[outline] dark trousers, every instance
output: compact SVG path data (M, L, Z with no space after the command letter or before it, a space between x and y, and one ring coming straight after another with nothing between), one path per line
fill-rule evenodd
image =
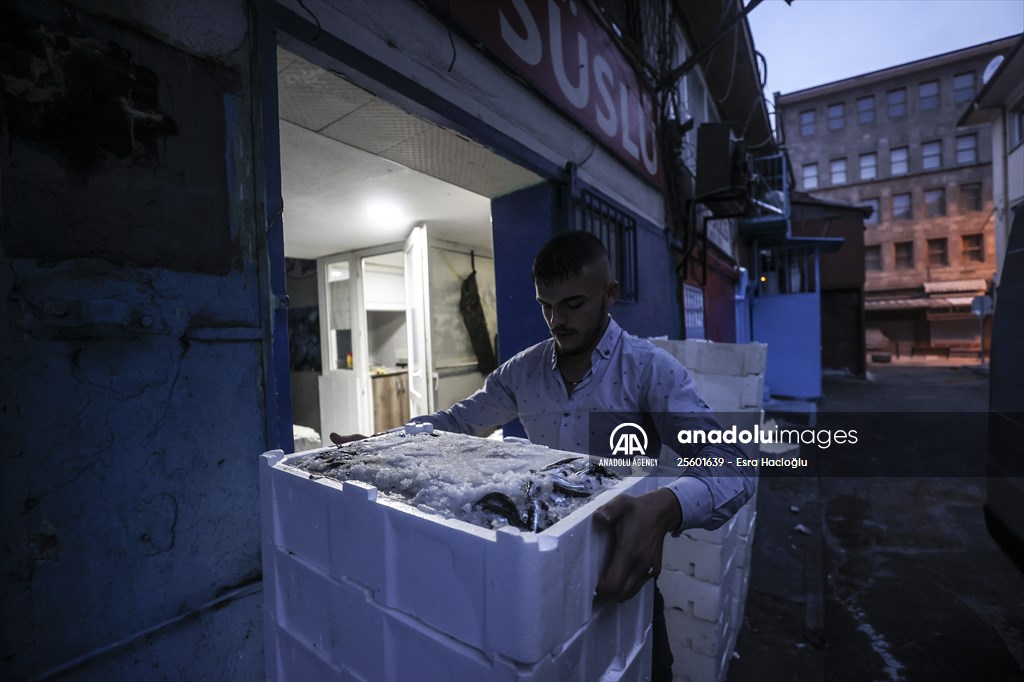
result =
M673 658L670 647L665 618L665 605L663 597L655 581L652 630L653 643L652 672L651 678L652 682L671 682L673 678L672 671Z

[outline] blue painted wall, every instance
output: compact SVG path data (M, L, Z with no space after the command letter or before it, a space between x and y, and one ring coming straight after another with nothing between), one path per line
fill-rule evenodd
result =
M498 317L499 353L502 362L530 345L548 338L549 334L535 299L535 292L530 273L534 257L543 244L561 229L559 207L559 187L557 182L546 182L491 200ZM617 303L611 313L627 331L639 336L667 335L671 338L680 338L681 330L676 293L674 263L660 229L638 219L638 303Z
M0 428L3 434L3 474L0 478L0 605L0 679L27 679L71 663L66 679L257 679L263 676L257 455L278 444L271 436L278 411L266 372L270 305L266 254L253 140L249 21L256 6L242 1L194 4L179 16L161 15L152 26L127 3L93 4L38 0L2 3L0 27L17 27L19 37L0 29L0 44L16 57L0 64L0 76L20 77L30 65L61 85L41 99L31 92L5 97L0 207ZM121 104L134 96L136 105L169 123L139 132ZM196 610L220 598L217 610ZM152 79L142 88L131 74ZM137 636L169 621L150 636Z
M765 377L766 389L772 396L801 399L819 399L822 393L820 295L816 293L764 295L752 299L754 340L768 344L768 360Z

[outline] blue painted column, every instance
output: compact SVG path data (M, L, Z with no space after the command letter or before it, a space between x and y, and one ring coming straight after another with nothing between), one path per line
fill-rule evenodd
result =
M535 298L536 294L531 275L533 259L541 246L559 230L558 219L558 188L554 182L545 182L492 200L491 204L498 328L498 345L499 361L504 362L519 352L549 337L549 332ZM505 435L525 437L525 433L517 420L505 426Z

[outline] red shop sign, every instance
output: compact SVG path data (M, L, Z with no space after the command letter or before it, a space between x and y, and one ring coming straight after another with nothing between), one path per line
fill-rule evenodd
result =
M548 97L564 111L588 130L644 177L663 188L663 182L656 133L655 114L656 100L650 89L643 85L617 46L581 0L428 0L438 11L477 39L486 49Z

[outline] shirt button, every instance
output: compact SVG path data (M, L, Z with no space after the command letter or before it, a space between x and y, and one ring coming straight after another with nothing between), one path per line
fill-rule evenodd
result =
M570 413L566 412L562 414L565 417L569 417L570 415Z

